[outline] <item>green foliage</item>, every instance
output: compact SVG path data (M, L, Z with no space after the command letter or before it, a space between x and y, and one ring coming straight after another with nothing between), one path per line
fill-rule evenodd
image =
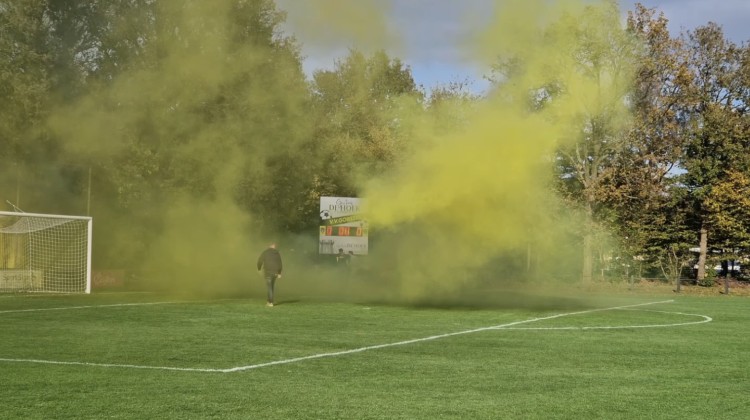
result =
M716 275L714 270L707 270L706 272L706 276L702 279L697 281L697 285L704 287L713 287L716 283Z
M717 248L730 250L742 247L746 250L750 248L750 178L745 173L734 171L728 171L725 179L714 185L710 193L704 201L704 207L708 214L708 219L714 235L713 242ZM735 258L740 256L735 254Z
M98 224L95 258L109 265L140 260L166 224L164 217L176 202L219 204L237 209L268 230L307 232L317 224L318 198L324 195L358 196L364 181L391 172L401 161L430 147L430 133L462 133L485 101L519 101L526 112L559 118L558 104L578 94L589 103L573 111L577 127L564 135L553 161L559 174L556 193L566 198L567 211L582 211L592 218L579 228L585 237L604 227L615 234L606 246L587 241L592 256L596 248L673 277L692 255L701 228L706 229L710 248L723 250L725 259L746 257L750 244L747 181L750 171L750 120L746 117L750 94L750 47L729 42L713 23L675 37L670 36L666 17L638 4L623 30L616 2L606 2L563 16L533 36L539 51L511 45L499 57L492 75L495 91L487 98L470 93L468 80L435 86L428 96L415 84L409 66L384 50L369 54L353 49L330 70L318 70L306 81L298 41L280 31L286 15L270 0L225 0L210 2L167 0L95 0L84 2L29 0L0 2L0 187L6 199L31 212L83 213L90 203ZM539 58L557 57L563 65L531 67ZM576 81L596 81L597 92L579 92ZM125 252L124 240L138 249Z
M742 115L748 104L745 84L748 63L746 58L749 46L739 46L725 39L721 28L714 24L710 23L686 34L684 56L688 67L678 80L680 114L686 129L681 163L685 170L684 182L691 193L691 204L695 229L702 233L701 243L711 242L701 250L701 260L705 260L708 249L724 247L721 243L713 243L714 239L721 239L721 234L715 234L716 210L707 207L710 201L717 201L713 189L725 182L727 175L733 171L748 172L748 162L746 152L750 139L747 128L747 121ZM699 280L703 274L701 269L698 274Z
M326 160L319 178L322 182L320 193L337 196L358 195L358 185L362 180L383 172L405 152L408 134L403 124L423 98L417 89L410 70L398 59L392 59L383 50L368 56L357 50L351 50L347 57L336 62L334 70L319 70L314 73L312 82L313 106L316 120L314 136L317 148L323 152L322 158Z
M482 102L482 98L470 90L471 85L469 80L453 81L446 84L434 86L430 91L426 104L428 112L432 116L436 123L436 130L443 134L458 132L466 129L468 124L470 124L472 112L476 110Z
M593 277L593 237L596 226L610 218L610 210L605 206L609 191L607 184L608 175L616 168L618 157L627 147L622 132L629 118L625 99L635 76L633 64L636 57L635 39L621 26L619 9L615 2L603 2L595 5L588 5L579 13L565 13L544 29L538 41L545 44L545 56L555 56L554 60L533 63L538 52L517 51L513 54L502 55L496 68L496 87L502 99L523 103L528 101L525 107L531 112L539 112L556 121L565 121L565 131L558 133L558 148L553 159L558 173L557 192L585 214L586 219L581 228L584 246L582 278L588 282ZM527 91L516 92L519 86ZM570 103L565 102L567 98L574 98Z
M640 252L648 266L655 268L669 281L676 281L693 260L694 254L689 250L694 246L696 239L696 234L689 223L689 212L685 205L686 190L673 185L668 201L663 201L657 206L652 206L644 215L645 217L636 224L630 225L634 233L639 236L632 243Z
M0 98L0 161L3 167L33 160L37 154L47 153L44 146L45 138L39 129L44 119L49 98L52 74L51 58L46 51L48 27L41 12L44 2L40 0L25 2L0 2Z

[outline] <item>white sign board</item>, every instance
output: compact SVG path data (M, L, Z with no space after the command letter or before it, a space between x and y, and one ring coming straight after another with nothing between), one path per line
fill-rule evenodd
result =
M361 216L361 202L360 198L340 197L320 197L320 237L319 254L338 254L340 249L346 254L364 255L368 254L368 224Z

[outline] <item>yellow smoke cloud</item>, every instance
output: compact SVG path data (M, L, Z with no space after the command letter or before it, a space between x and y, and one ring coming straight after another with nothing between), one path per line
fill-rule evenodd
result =
M417 134L430 139L429 144L405 160L395 173L366 184L367 210L374 231L404 232L389 246L397 248L398 274L403 280L399 285L404 296L417 299L440 291L455 292L478 280L499 283L523 277L532 253L536 255L535 265L541 266L543 258L554 263L537 276L560 277L563 272L576 271L579 261L575 232L580 225L577 216L556 199L551 184L556 148L580 138L590 118L606 115L614 131L623 125L627 116L625 97L632 75L626 56L620 57L611 49L628 47L627 36L622 32L617 12L609 2L588 5L581 1L548 2L541 1L497 1L495 17L472 47L480 60L491 64L499 56L512 58L519 67L508 79L499 78L497 89L473 112L465 114L465 129L457 134L434 132ZM529 98L553 84L561 89L542 109L531 111ZM492 266L497 261L511 262Z
M114 261L146 277L145 286L183 292L195 291L221 293L231 290L246 290L249 283L254 285L255 258L274 234L263 230L256 218L236 203L240 181L252 177L255 186L264 186L268 176L266 161L304 141L303 103L306 93L301 70L289 51L271 48L260 25L248 21L256 11L246 8L273 6L273 2L199 1L165 0L153 3L155 26L144 26L127 16L118 22L121 36L137 30L136 41L146 44L138 58L117 63L126 66L74 104L64 104L50 117L49 126L63 141L69 153L122 171L111 171L121 177L108 191L93 189L93 215L98 226L95 246L99 261ZM271 7L259 15L274 22Z
M551 184L556 147L579 137L587 116L607 113L613 121L626 121L623 99L631 70L623 64L601 62L601 69L581 67L579 52L589 50L611 60L608 44L613 35L621 36L606 11L611 3L531 1L497 1L493 18L466 49L480 62L493 65L498 56L513 57L523 64L519 73L479 103L459 109L461 128L446 126L417 110L396 115L402 127L410 127L410 154L397 158L398 165L382 177L363 180L353 173L366 198L373 255L365 262L371 277L366 287L350 290L354 295L375 298L415 299L453 293L479 281L498 284L525 276L530 264L544 271L536 274L554 276L574 270L579 262L575 233L578 220L555 196ZM282 148L296 149L310 133L288 74L298 70L293 62L286 67L265 49L233 43L228 19L233 1L189 2L166 0L158 2L162 16L184 30L178 33L167 31L155 40L160 57L156 65L138 67L118 75L117 79L73 106L58 110L50 124L72 152L103 159L130 149L143 133L134 132L134 127L148 127L147 137L163 142L169 156L160 155L160 143L134 147L145 155L132 157L145 168L139 175L148 178L149 159L170 159L178 170L197 179L198 193L168 196L168 202L154 203L153 230L160 235L144 265L170 288L210 288L223 281L237 285L252 275L254 260L268 234L253 228L254 217L239 210L233 197L237 183L251 171L256 181L265 178L265 162ZM289 10L290 25L308 48L351 46L366 50L399 46L398 35L387 21L389 3L376 0L292 0L278 3ZM314 250L316 245L300 239L293 253L282 240L281 247L292 274L282 282L310 294L342 289L326 269L306 268L303 247ZM220 115L216 119L195 117L228 86L238 88L246 114ZM529 95L554 81L565 89L540 111L529 110ZM111 235L112 249L136 248L141 244L127 225ZM150 197L160 197L160 186L154 184ZM263 67L272 60L277 67L270 71ZM127 220L128 214L120 214L118 220Z

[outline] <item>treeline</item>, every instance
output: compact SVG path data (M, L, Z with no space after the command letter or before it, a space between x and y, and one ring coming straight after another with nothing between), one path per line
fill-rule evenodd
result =
M490 75L492 87L482 95L471 93L469 83L451 81L435 87L417 86L407 65L383 51L369 55L353 49L329 70L318 70L308 78L303 71L300 42L280 30L286 15L270 0L173 1L169 0L95 0L83 2L30 0L0 2L0 206L41 213L91 214L96 218L95 241L97 264L106 268L129 264L151 251L169 222L185 217L185 226L201 225L195 213L183 214L179 208L199 208L204 218L237 218L238 225L294 233L317 232L319 196L360 196L363 181L388 174L399 162L427 147L415 133L429 123L429 131L460 133L483 103L521 100L528 114L552 108L575 87L550 72L530 76L534 58L514 50L501 51ZM583 279L588 282L606 269L640 275L650 269L676 279L696 254L700 256L699 280L717 250L722 260L741 260L750 252L750 126L746 108L750 97L750 47L727 40L719 26L710 23L675 37L667 32L667 18L638 4L622 28L620 11L614 1L586 9L591 21L612 23L605 37L587 20L563 19L539 35L544 43L571 33L576 46L569 51L579 77L597 79L614 90L613 102L594 111L575 114L577 126L549 158L552 188L568 207L587 216L580 228Z

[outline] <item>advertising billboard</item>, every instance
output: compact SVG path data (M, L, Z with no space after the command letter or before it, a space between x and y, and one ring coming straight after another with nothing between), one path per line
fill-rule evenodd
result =
M368 225L361 213L361 202L360 198L344 197L320 197L320 239L319 254L337 254L341 248L345 254L351 252L356 255L368 255Z

